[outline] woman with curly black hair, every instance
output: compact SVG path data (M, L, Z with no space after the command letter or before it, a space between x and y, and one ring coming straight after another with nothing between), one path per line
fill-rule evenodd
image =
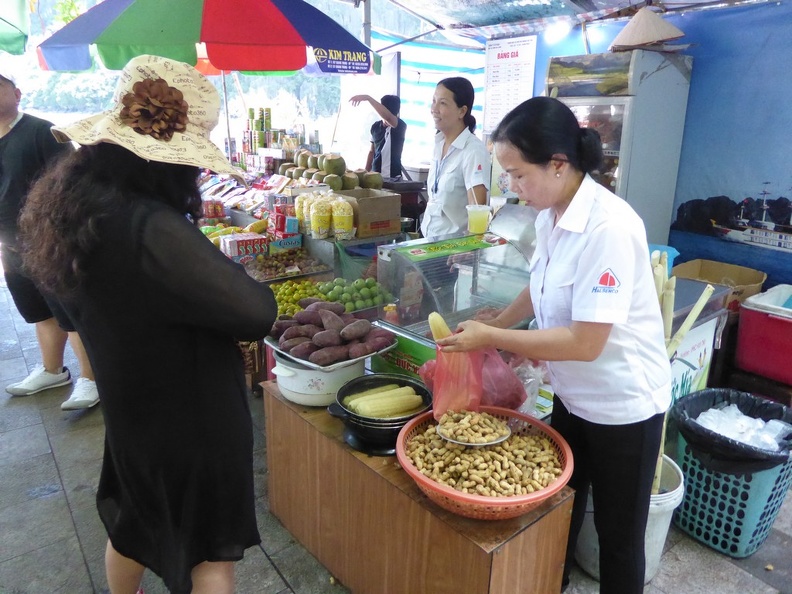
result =
M233 593L233 562L242 558L245 549L260 542L255 515L252 461L253 435L241 354L235 340L258 340L268 333L278 312L272 290L255 281L207 240L195 226L202 209L197 182L200 168L237 175L207 135L217 122L220 100L214 87L191 66L164 58L145 56L132 60L121 75L112 110L52 131L60 141L75 140L82 147L45 174L32 190L21 218L27 270L45 287L58 296L79 331L95 371L106 427L105 455L97 494L98 510L109 536L105 559L109 589L114 594L136 593L145 567L160 575L171 593Z

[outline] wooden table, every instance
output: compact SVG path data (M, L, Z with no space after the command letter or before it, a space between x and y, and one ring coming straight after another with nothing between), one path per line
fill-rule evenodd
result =
M264 396L270 509L288 531L354 594L545 594L559 592L574 492L567 487L526 515L511 520L489 521L469 519L447 512L430 501L398 464L395 456L385 457L370 456L353 450L343 440L343 422L329 415L325 409L300 406L283 399L274 381L262 382Z

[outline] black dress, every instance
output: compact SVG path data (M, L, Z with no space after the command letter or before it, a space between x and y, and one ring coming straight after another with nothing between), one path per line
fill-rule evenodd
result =
M93 365L106 425L105 455L97 497L98 510L115 549L159 574L172 592L190 593L192 567L204 561L232 561L241 559L246 548L260 543L255 516L252 459L253 434L241 356L234 339L253 340L266 336L277 314L276 302L270 288L255 281L207 240L185 217L166 205L142 198L100 224L102 247L88 262L88 280L68 308Z

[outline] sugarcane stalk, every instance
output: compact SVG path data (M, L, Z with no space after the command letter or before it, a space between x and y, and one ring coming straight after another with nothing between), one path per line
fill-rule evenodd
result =
M662 471L666 428L668 416L668 412L666 412L664 418L659 452L651 490L651 494L655 495L659 493Z
M663 291L663 297L661 305L661 310L663 322L665 341L666 345L670 344L675 302L675 295L676 277L671 277L666 282Z
M695 322L714 291L714 287L709 284L704 289L702 293L679 329L675 334L667 346L667 353L669 358L671 358Z

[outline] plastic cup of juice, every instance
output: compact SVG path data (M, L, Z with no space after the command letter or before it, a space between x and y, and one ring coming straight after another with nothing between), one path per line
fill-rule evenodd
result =
M486 232L489 223L490 207L487 205L478 205L466 205L468 217L468 231L472 234L482 234Z

